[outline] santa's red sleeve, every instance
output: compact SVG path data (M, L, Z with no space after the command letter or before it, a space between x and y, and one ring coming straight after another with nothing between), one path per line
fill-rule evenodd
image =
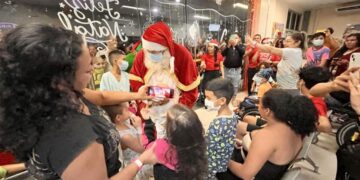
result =
M133 92L137 92L140 87L144 85L144 81L143 78L145 75L147 71L147 69L144 64L144 53L142 49L140 52L138 52L136 56L131 70L130 71L130 78L129 76L130 81L130 85Z
M144 64L144 53L142 49L136 56L131 70L130 71L129 80L130 78L130 86L133 92L137 92L140 87L144 85L144 81L143 78L145 75L147 71L147 69ZM140 110L146 106L147 105L140 100L138 100L137 102L137 106L138 112L135 114L141 117Z
M175 74L178 79L177 86L181 91L181 95L179 101L180 103L192 108L197 99L198 93L198 87L200 83L200 78L197 71L195 62L194 61L190 52L184 47L176 44L175 50L176 49L177 50L175 55L174 70Z

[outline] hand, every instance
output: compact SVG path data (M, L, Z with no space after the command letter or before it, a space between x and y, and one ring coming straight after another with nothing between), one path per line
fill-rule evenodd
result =
M242 146L242 140L235 138L234 141L234 145L236 149L240 149Z
M160 106L166 104L170 101L169 98L163 97L154 97L152 100L152 101L151 105L154 106Z
M331 86L334 92L335 91L344 91L349 92L349 85L348 81L350 80L350 73L352 73L360 69L359 67L355 67L350 69L349 69L341 74L342 75L337 76L334 81L331 82Z
M156 147L156 142L153 144L152 144L150 148L145 150L139 157L138 159L144 164L154 164L158 163L158 160L154 151Z
M359 116L360 114L360 70L355 71L357 72L351 73L350 74L350 81L348 81L348 83L350 91L350 98L352 107L356 112Z
M150 100L154 98L152 96L148 96L147 93L149 86L144 85L140 87L137 93L139 99L144 100Z
M246 44L248 45L252 45L253 43L253 42L252 38L248 35L246 35L245 40Z
M206 69L206 65L205 62L202 61L200 65L201 70L202 69Z
M141 128L142 122L141 118L139 116L135 116L134 114L130 117L130 121L131 120L134 127L137 128Z
M149 120L150 118L150 114L149 109L150 108L146 107L142 109L141 109L140 113L141 115L144 120Z
M336 65L344 65L349 63L349 61L345 59L342 59L338 61L337 60Z

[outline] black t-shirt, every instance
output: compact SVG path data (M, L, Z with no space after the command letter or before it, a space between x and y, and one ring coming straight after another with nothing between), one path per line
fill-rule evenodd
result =
M120 137L114 125L101 116L97 107L83 98L84 102L88 107L92 116L85 115L78 112L73 112L69 113L69 118L58 128L45 131L34 148L27 163L27 167L30 173L31 174L38 179L59 179L67 166L88 146L95 141L103 145L105 154L106 165L109 178L117 173L121 165L120 161L118 159L118 146Z
M244 47L241 45L236 45L238 46L228 48L228 46L222 53L222 54L225 59L223 63L226 68L237 68L242 67L243 61L243 56L245 52Z

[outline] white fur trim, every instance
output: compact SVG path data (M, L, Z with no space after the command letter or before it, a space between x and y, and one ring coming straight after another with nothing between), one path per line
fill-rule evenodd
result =
M147 50L152 51L162 51L168 49L168 48L160 44L154 42L148 41L143 38L142 39L142 47Z
M175 58L172 56L170 59L170 72L173 73L174 73L174 62Z

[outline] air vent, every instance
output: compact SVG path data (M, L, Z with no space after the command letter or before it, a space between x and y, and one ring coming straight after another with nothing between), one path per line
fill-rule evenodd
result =
M336 7L336 12L343 13L358 11L360 11L360 4L357 4L349 6L345 6L337 8Z

